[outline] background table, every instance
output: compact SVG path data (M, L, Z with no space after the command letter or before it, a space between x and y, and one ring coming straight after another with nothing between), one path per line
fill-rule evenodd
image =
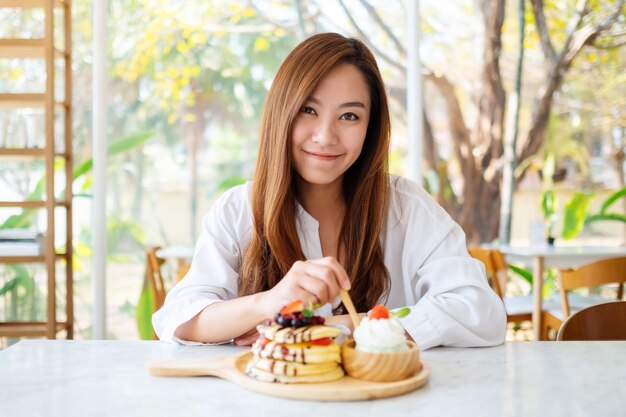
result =
M533 312L532 317L535 340L541 340L542 310L542 293L545 268L555 267L566 268L576 267L599 260L626 256L626 247L614 246L601 247L597 246L551 246L519 247L503 246L498 248L505 256L508 263L520 263L533 268Z
M152 417L231 416L303 416L412 416L591 416L598 417L623 415L626 404L626 374L624 366L626 355L626 342L513 342L493 348L437 348L423 352L423 358L433 367L429 382L419 390L395 398L356 402L308 402L269 397L246 390L226 381L211 377L181 378L153 377L146 371L146 364L151 360L190 356L221 356L235 354L245 349L228 345L218 346L184 347L160 342L88 341L21 341L0 354L0 416L82 416L148 416Z

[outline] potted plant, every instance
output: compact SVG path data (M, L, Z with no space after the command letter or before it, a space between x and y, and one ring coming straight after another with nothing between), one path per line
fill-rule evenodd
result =
M546 239L548 245L553 246L555 241L554 228L556 224L557 217L556 212L556 196L553 189L548 189L543 191L542 195L542 199L541 206L545 224L546 228Z

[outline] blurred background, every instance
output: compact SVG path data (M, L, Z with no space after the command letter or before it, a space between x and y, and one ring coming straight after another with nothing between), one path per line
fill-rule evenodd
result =
M107 211L108 250L107 269L107 338L139 339L148 314L137 309L145 289L146 249L153 246L191 248L196 241L203 215L221 192L252 177L255 162L259 120L265 96L281 61L298 42L315 33L333 31L363 39L376 55L388 89L392 115L391 173L407 176L407 2L400 0L286 0L268 1L110 0L108 27L108 133L109 141ZM420 5L420 54L423 66L424 147L423 168L424 186L465 229L469 244L501 242L528 243L552 228L560 241L623 243L626 233L624 220L565 223L567 206L591 214L625 185L626 95L626 13L620 1L590 1L580 10L578 1L560 0L531 1L421 0ZM93 181L90 162L92 146L92 1L72 0L74 148L73 218L75 338L90 338L92 326L91 258L92 254L91 208ZM0 265L0 321L45 319L45 267L41 265ZM0 108L0 147L36 146L44 141L43 110ZM0 159L0 199L19 200L32 194L43 174L43 162ZM25 93L41 89L46 79L41 61L0 58L0 91ZM43 11L35 9L0 9L0 38L42 36ZM510 234L502 236L500 216L502 194L513 193ZM504 178L506 146L514 147L515 161L510 180ZM0 228L9 228L9 219L21 210L0 207ZM178 265L173 259L162 268L168 285L172 285ZM612 210L624 216L626 199L619 197ZM36 229L45 220L35 213L27 226ZM552 212L544 210L546 195L553 204ZM62 310L62 285L57 299Z

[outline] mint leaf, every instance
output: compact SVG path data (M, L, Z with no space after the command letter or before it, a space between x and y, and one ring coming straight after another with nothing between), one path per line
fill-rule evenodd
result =
M403 307L398 310L389 312L392 314L392 315L398 318L402 318L406 316L411 313L411 312L410 308L406 307Z
M310 318L314 316L314 312L311 310L307 309L303 309L302 313L303 317Z

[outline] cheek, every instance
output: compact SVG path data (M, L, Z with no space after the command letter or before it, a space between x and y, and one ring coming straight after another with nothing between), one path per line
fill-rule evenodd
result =
M362 128L364 129L359 129L352 134L351 136L350 143L352 148L360 153L363 147L365 142L365 138L367 133L367 128Z
M307 129L306 124L300 121L296 121L293 125L291 133L291 142L292 146L296 146L306 140L307 134Z

